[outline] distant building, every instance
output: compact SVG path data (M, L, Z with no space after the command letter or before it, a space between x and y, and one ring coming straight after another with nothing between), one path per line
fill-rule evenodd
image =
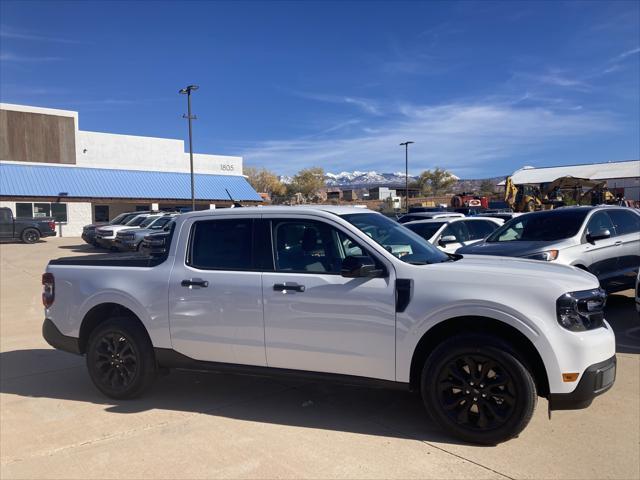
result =
M342 191L338 190L333 190L335 191L327 191L326 196L328 201L335 200L340 200Z
M0 206L10 208L16 217L42 216L55 218L65 236L80 236L83 225L98 221L109 221L123 212L141 210L191 208L191 199L189 157L182 140L94 132L79 130L78 112L18 105L0 104ZM232 200L260 204L262 200L242 174L242 157L201 154L194 154L196 209L231 206Z
M396 196L396 191L388 187L384 187L378 186L379 187L369 188L369 200L384 200Z
M343 190L342 196L345 201L356 201L358 198L356 191L352 189L347 189L349 190Z
M628 200L640 201L640 160L623 161L550 167L524 167L515 171L511 176L513 183L517 185L524 184L538 184L551 182L561 177L568 176L593 180L602 180L607 182L607 186L613 194L622 194ZM504 186L504 180L497 185Z

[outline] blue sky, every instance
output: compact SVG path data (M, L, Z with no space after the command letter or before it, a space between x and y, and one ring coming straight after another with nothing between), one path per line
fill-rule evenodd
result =
M194 147L197 152L244 155L246 165L263 166L286 175L308 166L320 166L331 172L350 170L402 171L405 163L400 141L413 140L410 172L441 166L466 179L506 174L524 165L539 166L640 158L640 1L542 2L236 2L32 2L3 0L0 4L0 97L2 101L80 111L80 129L186 139L185 100L176 90L192 82L201 86L194 94Z

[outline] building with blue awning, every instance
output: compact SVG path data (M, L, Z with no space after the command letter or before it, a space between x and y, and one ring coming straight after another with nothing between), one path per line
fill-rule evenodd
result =
M16 105L0 104L0 206L11 208L16 217L53 216L63 225L65 236L80 236L84 224L109 220L125 211L188 209L191 205L189 158L182 140L79 131L77 112ZM196 209L221 208L230 206L234 201L255 204L261 203L262 199L242 174L242 157L202 154L194 154Z

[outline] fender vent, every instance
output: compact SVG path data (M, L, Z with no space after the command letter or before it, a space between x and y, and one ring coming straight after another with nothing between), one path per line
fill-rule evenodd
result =
M412 284L412 280L406 279L396 279L396 312L400 313L405 311L410 302L411 296Z

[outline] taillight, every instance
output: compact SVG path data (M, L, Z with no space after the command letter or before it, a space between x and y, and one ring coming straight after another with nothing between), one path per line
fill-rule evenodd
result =
M42 283L43 287L42 298L43 305L48 308L54 303L55 295L55 281L53 273L44 273L42 276Z
M48 223L49 227L51 230L55 230L56 228L55 222L53 221L49 221Z

